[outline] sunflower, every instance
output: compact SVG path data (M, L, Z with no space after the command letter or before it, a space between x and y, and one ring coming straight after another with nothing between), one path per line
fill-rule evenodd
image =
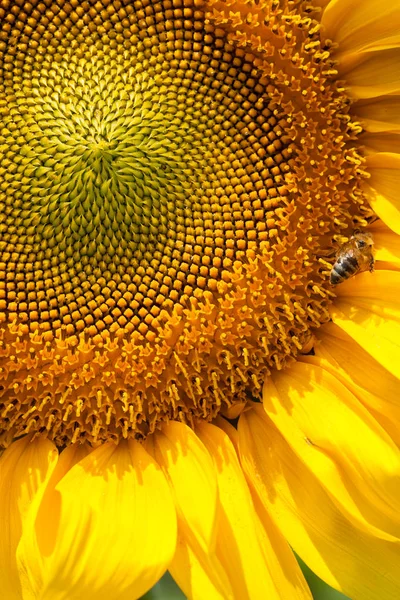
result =
M322 579L354 600L399 599L400 431L400 309L400 1L349 0L0 0L0 445L5 449L0 460L0 578L4 600L138 599L168 570L189 599L301 599L312 598L293 551ZM329 280L336 253L357 229L372 236L376 253L375 273L361 272L332 287Z

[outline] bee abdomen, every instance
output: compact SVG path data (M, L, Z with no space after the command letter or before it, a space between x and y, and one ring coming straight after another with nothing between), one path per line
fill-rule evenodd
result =
M355 274L359 267L358 262L356 258L352 256L343 259L339 259L334 265L331 271L330 276L330 281L332 285L336 285L342 282L350 277Z

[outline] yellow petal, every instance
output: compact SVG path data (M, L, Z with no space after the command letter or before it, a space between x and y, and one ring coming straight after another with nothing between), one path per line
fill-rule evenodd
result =
M398 192L400 184L400 154L385 152L380 152L366 157L366 165L371 177L365 185L365 192L371 206L376 213L388 227L398 234L400 234L400 197Z
M400 534L400 451L368 411L333 375L321 367L321 360L314 357L313 364L298 362L283 372L278 372L266 380L263 391L264 407L268 415L295 452L316 476L340 508L364 530L380 537L392 539Z
M74 465L54 487L48 486L42 502L22 536L17 554L20 564L31 584L32 593L24 595L24 600L39 597L43 600L91 600L118 600L138 598L154 585L166 569L174 554L176 541L176 515L168 484L159 467L139 443L131 441L118 445L104 444ZM40 560L33 564L31 557L40 553ZM38 568L42 569L40 576L33 571Z
M392 190L384 190L382 185L377 181L378 189L368 184L364 184L364 191L373 210L393 231L400 235L400 206L398 201L393 195Z
M291 600L302 599L312 599L311 593L307 585L297 562L292 551L281 533L276 527L268 514L256 496L252 496L256 511L256 519L257 523L256 528L264 558L277 590L279 590L282 598L290 598ZM239 438L238 431L228 422L224 419L219 417L213 422L228 435L239 456ZM254 403L252 402L247 404L247 410L251 409Z
M238 439L238 433L234 426L230 423L224 418L218 416L212 423L217 426L221 429L227 434L236 450L236 451L239 456ZM247 410L252 406L252 402L247 404Z
M378 220L368 228L373 236L376 254L376 259L379 261L384 261L398 265L400 265L400 236L396 234L383 223L383 221Z
M256 496L252 496L256 509L258 525L256 527L264 557L270 573L274 581L276 589L279 590L282 598L290 598L291 600L312 598L311 594L292 551L281 533L277 528L259 500ZM213 422L228 435L238 455L240 452L238 431L229 422L219 417ZM246 410L250 410L255 403L251 402L247 404Z
M339 44L339 53L348 52L352 53L398 46L400 42L400 0L393 0L386 2L379 0L352 0L350 8L348 0L332 0L324 11L321 22L325 35Z
M292 547L313 571L329 584L356 600L397 600L400 596L399 545L375 538L354 527L336 507L328 494L274 426L262 407L255 405L252 411L242 414L238 425L242 465L263 504Z
M353 109L358 119L360 119L365 130L369 132L400 132L400 113L399 109L400 101L400 96L383 96L383 97L360 101L356 103Z
M359 62L353 67L353 64L339 67L339 72L345 79L350 96L354 99L364 99L377 97L390 94L399 94L400 90L400 49L397 47L389 49L365 54L363 60Z
M200 548L196 552L184 537L178 536L176 551L174 558L169 569L171 574L180 588L188 599L193 600L233 600L235 597L226 574L216 557L207 556ZM220 580L216 580L216 575L217 567L219 570Z
M372 274L368 273L363 273L337 286L338 296L330 310L332 321L348 334L378 362L400 380L400 273L391 271L377 271Z
M37 596L34 590L42 589L43 583L43 562L41 553L38 548L35 533L35 523L39 509L43 514L43 518L46 519L46 512L52 510L52 506L47 503L48 494L68 471L73 466L88 454L91 448L87 445L75 444L68 447L59 456L58 461L45 483L36 494L30 505L29 510L25 519L25 527L26 535L33 535L32 546L35 550L30 553L29 564L29 574L27 571L24 564L19 561L20 573L20 579L22 583L24 600L36 600Z
M160 431L147 439L146 447L163 470L170 485L176 505L178 517L178 542L175 555L169 567L170 572L187 597L192 598L210 597L221 598L233 598L228 578L215 553L217 504L218 499L216 474L213 461L207 450L192 429L182 423L172 421Z
M162 431L156 433L150 438L154 445L154 457L163 470L171 485L177 508L189 537L194 536L204 551L213 550L215 545L217 494L217 483L216 474L213 462L207 450L192 429L182 423L176 422L170 422Z
M392 375L376 361L358 344L340 328L333 323L327 323L316 332L316 336L319 341L315 346L315 356L326 361L325 368L333 374L366 406L385 428L396 443L400 446L400 381Z
M329 353L325 347L318 345L318 351L316 356L309 356L301 357L300 361L321 366L330 373L340 382L364 405L374 418L386 432L399 449L400 447L400 406L395 404L385 403L382 398L371 393L365 388L369 385L365 382L365 387L356 384L345 370L341 368ZM360 348L360 346L349 337L349 352L351 352L353 347ZM390 373L383 369L388 377L392 377ZM371 362L377 364L374 359L370 357ZM398 395L392 398L393 400L398 399ZM369 374L366 379L370 379ZM357 356L357 349L355 353Z
M399 112L400 96L392 95L358 101L353 105L352 109L358 120L360 120L365 131L373 133L386 133L384 132L400 133L400 116Z
M239 402L227 408L223 408L221 411L221 414L228 419L233 420L239 417L239 416L243 411L246 407L247 402L243 401L244 402Z
M199 423L197 433L213 457L217 473L220 507L217 538L217 555L229 578L236 598L243 600L272 599L281 599L279 592L275 587L267 566L258 536L256 515L251 496L237 457L235 449L225 432L215 426L205 423Z
M378 270L393 271L400 271L400 264L391 262L387 262L378 260L375 264L375 268Z
M257 530L264 553L265 559L276 587L280 592L280 598L287 598L291 600L312 600L312 595L306 582L292 550L280 530L276 525L260 500L256 493L253 491L252 495L257 514L258 520Z
M57 462L58 453L54 445L48 440L44 438L37 438L33 440L31 434L11 444L0 458L0 521L1 525L0 544L0 582L1 597L7 600L18 600L22 599L22 593L16 559L16 550L19 542L27 512L38 491L48 479Z
M387 152L400 155L400 133L392 132L386 133L365 133L359 136L358 140L365 153L369 155L382 152ZM400 101L397 108L400 113Z

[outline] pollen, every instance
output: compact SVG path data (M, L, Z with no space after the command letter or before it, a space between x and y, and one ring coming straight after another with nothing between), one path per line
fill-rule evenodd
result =
M328 320L332 295L327 267L334 239L365 223L367 212L362 194L363 160L355 149L360 126L349 119L349 100L334 79L336 72L309 1L209 2L194 0L0 0L0 441L3 445L28 432L45 433L60 446L87 440L92 444L129 437L143 439L168 419L194 424L197 418L211 420L220 413L233 414L251 395L258 396L267 373L284 367L308 346L312 330Z

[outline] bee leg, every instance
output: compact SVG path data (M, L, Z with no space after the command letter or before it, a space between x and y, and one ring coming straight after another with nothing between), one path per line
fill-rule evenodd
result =
M371 257L369 267L369 271L372 272L374 271L374 267L375 261L374 257Z

